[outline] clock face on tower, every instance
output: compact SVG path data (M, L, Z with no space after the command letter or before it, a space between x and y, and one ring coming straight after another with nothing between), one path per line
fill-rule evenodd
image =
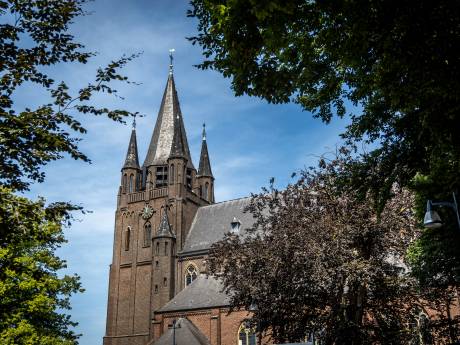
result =
M148 205L145 205L143 209L141 214L142 218L146 220L150 218L153 214L154 212L152 208Z

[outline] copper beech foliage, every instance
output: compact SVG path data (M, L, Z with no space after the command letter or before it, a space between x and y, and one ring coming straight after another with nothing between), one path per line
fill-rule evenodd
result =
M412 210L413 196L406 190L394 186L392 195L381 214L376 213L372 200L357 198L355 191L343 187L343 179L351 159L347 154L340 154L331 160L321 159L319 167L303 171L299 180L283 190L278 190L272 185L253 197L247 211L255 216L255 225L241 234L228 233L223 240L214 245L209 261L210 273L221 277L227 292L231 294L233 309L243 307L252 311L250 322L262 333L278 342L303 340L309 334L315 333L326 344L382 344L390 339L392 344L408 344L418 339L431 340L429 333L441 332L444 326L427 330L431 326L420 321L420 313L435 313L429 300L422 299L405 263L407 246L419 236Z

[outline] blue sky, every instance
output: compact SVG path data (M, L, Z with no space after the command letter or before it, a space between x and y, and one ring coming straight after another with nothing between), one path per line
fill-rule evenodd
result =
M58 80L64 79L73 88L82 87L93 78L96 68L122 55L143 51L143 55L129 64L124 71L131 79L142 84L138 86L119 86L119 91L125 100L98 97L97 101L102 105L124 108L147 115L137 120L137 135L141 164L144 159L159 107L168 72L168 50L175 47L174 73L192 156L196 167L198 163L202 122L206 122L209 153L216 182L215 188L216 202L245 196L258 191L274 176L280 188L289 182L291 173L315 163L317 156L334 148L339 140L338 134L343 131L345 122L336 119L329 125L325 125L295 104L283 105L271 105L260 99L233 96L229 81L216 72L199 70L193 66L202 60L200 48L189 43L185 38L195 33L195 20L186 17L187 1L139 1L96 0L85 7L93 14L78 19L71 28L75 36L91 50L99 53L88 65L64 65L51 69L50 73ZM66 233L69 243L59 250L59 255L68 261L68 272L80 274L86 292L72 298L72 317L80 323L77 331L83 334L79 344L86 345L100 344L105 328L108 275L108 267L111 263L116 195L120 180L120 171L126 152L131 128L103 118L86 117L80 119L89 131L79 146L93 160L90 165L67 158L46 166L47 179L44 184L34 185L29 195L34 197L41 195L50 201L63 200L80 204L93 212L78 219ZM47 102L44 94L24 89L18 96L17 107L37 105Z

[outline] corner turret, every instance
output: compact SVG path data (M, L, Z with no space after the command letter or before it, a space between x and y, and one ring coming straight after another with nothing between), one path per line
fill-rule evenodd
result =
M122 174L121 189L122 194L132 193L141 189L141 184L142 176L139 164L137 143L136 132L136 122L134 117L130 139L126 156L124 164L121 170Z
M205 124L203 124L202 140L202 144L200 157L199 168L197 176L198 194L201 197L211 203L214 203L214 178L212 172L211 167L207 145Z

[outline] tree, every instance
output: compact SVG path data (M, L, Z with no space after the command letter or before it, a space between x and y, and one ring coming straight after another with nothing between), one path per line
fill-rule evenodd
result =
M459 123L460 63L457 51L460 41L460 4L454 1L423 1L391 2L382 0L370 2L354 1L338 1L272 0L268 1L244 0L193 0L189 15L198 19L198 35L190 38L193 43L201 45L206 60L198 67L215 69L232 80L232 87L236 95L246 94L263 98L274 103L296 102L327 123L335 114L341 117L349 113L351 122L343 135L351 145L361 140L377 144L375 149L363 156L357 167L354 184L364 195L369 190L373 191L378 209L391 197L391 188L395 182L402 186L410 186L417 173L432 181L437 193L431 197L447 197L460 186L460 138L458 134Z
M109 81L131 82L125 77L117 72L137 55L128 56L112 62L104 68L99 68L96 74L95 81L82 88L74 95L70 93L68 85L63 81L57 83L44 72L45 68L64 62L86 63L94 53L83 51L84 46L74 41L74 37L68 32L69 26L74 18L85 14L82 7L88 0L66 0L62 1L46 0L10 0L0 2L0 13L3 22L0 26L0 48L2 52L0 59L0 165L1 172L0 184L21 191L27 189L31 181L43 182L45 175L40 169L49 162L62 158L64 153L73 158L85 161L90 161L78 148L78 139L68 132L83 133L87 132L75 115L82 114L105 115L116 121L123 121L124 116L135 115L125 110L102 108L90 103L95 93L103 93L117 95L117 90L110 86ZM35 109L16 109L14 105L14 93L26 82L31 83L38 89L46 90L50 97L50 102Z
M428 294L420 294L416 283L407 270L406 250L418 235L413 210L413 195L406 190L393 185L393 196L379 214L373 207L370 193L364 201L355 192L343 188L337 180L345 176L352 157L347 154L328 161L322 158L319 168L304 171L299 181L280 191L272 187L253 197L247 211L254 215L255 223L247 232L238 234L230 233L213 246L209 259L210 273L222 279L225 289L230 295L233 309L244 308L252 311L251 322L262 333L270 335L277 343L299 341L314 333L326 344L385 344L390 338L392 344L415 344L422 334L427 340L430 333L415 326L417 319L428 314L440 322L429 326L429 332L445 337L446 323L439 320L445 320L446 309L441 309Z
M41 199L35 202L23 197L16 196L4 187L0 187L0 223L3 229L9 229L0 236L0 342L6 345L29 344L42 344L46 345L63 344L76 344L77 335L69 328L77 323L70 321L70 316L55 312L58 309L70 309L69 298L70 294L83 291L77 275L58 277L57 271L66 267L65 262L54 254L55 250L66 242L63 235L62 227L69 221L71 216L70 211L77 209L73 206L65 203L59 203L45 206L45 201Z
M64 202L47 205L44 199L30 200L17 194L28 189L31 183L44 181L45 175L42 169L49 162L68 156L87 162L89 158L78 149L78 136L86 132L80 118L87 115L104 116L122 123L124 117L136 114L122 109L108 109L93 103L94 95L102 93L118 96L117 90L111 86L113 81L132 83L118 71L138 55L125 56L97 70L95 80L73 93L64 81L56 82L47 73L52 66L62 63L86 63L95 53L85 51L83 45L75 40L69 30L69 26L75 18L86 14L82 6L89 0L0 0L0 48L2 52L0 59L0 343L13 345L28 344L76 344L78 337L71 328L76 325L65 312L70 309L69 296L82 290L78 275L60 277L58 271L65 267L65 261L56 256L55 250L65 242L63 227L70 224L72 211L84 211L81 207ZM15 103L16 92L27 83L36 92L46 92L49 96L49 102L34 109L30 107L19 109Z

